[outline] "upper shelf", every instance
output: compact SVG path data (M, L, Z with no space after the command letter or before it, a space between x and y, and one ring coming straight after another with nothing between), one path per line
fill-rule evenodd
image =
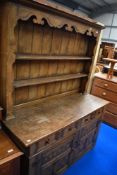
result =
M53 56L45 55L31 54L16 54L16 60L91 60L92 58L91 57L79 56L55 56L57 55Z
M89 76L87 74L79 73L78 73L76 74L63 75L51 77L45 77L30 79L22 80L18 80L14 81L14 87L17 88L28 86L31 86L36 85L49 83L63 81L67 80L80 78Z

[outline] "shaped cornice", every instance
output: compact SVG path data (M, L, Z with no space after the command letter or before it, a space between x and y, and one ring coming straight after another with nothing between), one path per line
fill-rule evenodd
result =
M34 9L27 7L20 6L18 12L18 19L16 20L22 20L26 21L31 18L32 18L33 22L34 23L44 25L46 21L50 27L52 27L59 28L59 29L64 27L65 29L66 30L71 32L74 31L78 33L85 34L90 36L94 36L97 37L99 33L99 30L94 27L91 27L91 26L75 20L71 20L67 18L66 18L63 16L58 16L57 14L53 14L48 12L45 12L40 10Z

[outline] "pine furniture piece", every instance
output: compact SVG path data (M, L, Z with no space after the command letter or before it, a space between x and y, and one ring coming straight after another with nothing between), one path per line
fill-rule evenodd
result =
M101 63L105 62L104 61L103 58L109 58L113 59L115 54L114 52L115 50L115 43L102 42L100 45L99 53L98 58L97 62L98 60L98 64Z
M20 175L20 158L22 154L21 150L20 152L19 150L9 138L1 129L0 131L0 175Z
M94 146L97 136L104 107L108 102L97 97L85 94L92 75L92 68L96 60L95 54L99 45L98 42L100 35L100 33L104 26L88 18L83 18L76 13L65 8L44 0L43 1L21 0L17 1L13 0L1 1L0 12L0 32L1 38L0 42L1 48L0 52L1 78L0 77L1 85L0 93L1 97L0 102L4 108L4 116L3 127L14 141L24 153L24 155L21 161L21 170L22 175L57 175L65 171L74 161L78 159L86 152Z
M117 62L117 60L116 59L106 58L102 58L105 60L109 62L110 63L110 67L107 74L107 79L112 79L113 78L114 68L114 67Z
M91 94L92 92L92 94L102 98L110 101L110 102L107 106L103 117L103 121L117 128L117 77L115 76L114 75L112 79L107 79L107 74L100 73L96 73L98 74L95 74L94 80L93 82Z

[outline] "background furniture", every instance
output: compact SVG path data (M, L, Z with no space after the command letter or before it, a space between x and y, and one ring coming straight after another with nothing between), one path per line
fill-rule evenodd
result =
M103 57L104 58L109 58L113 59L115 54L114 52L115 48L115 44L114 43L102 42L100 46L98 58L98 63L104 63Z
M110 64L110 68L108 69L107 78L108 79L112 79L113 77L114 71L114 67L117 62L117 60L109 58L104 58L104 60L108 61Z
M18 149L15 145L5 133L2 129L0 124L0 175L20 175L20 160L23 153ZM0 106L0 118L2 121L2 110L3 110Z
M95 61L95 53L98 47L98 41L100 36L100 32L105 27L88 18L83 18L76 13L60 6L55 5L47 1L36 1L20 0L18 1L11 0L7 1L2 1L0 8L1 13L0 16L1 44L0 57L1 73L1 90L0 88L1 97L0 101L5 110L4 111L4 116L3 127L10 136L25 154L22 159L21 164L22 175L57 175L61 173L77 159L94 146L97 136L102 114L105 106L108 102L93 96L84 94L86 92L92 73L91 71Z
M20 175L20 158L22 154L17 148L14 144L2 130L0 130L0 175Z
M117 127L117 77L114 76L112 79L107 79L107 74L100 73L96 73L98 74L95 74L94 80L93 82L91 94L92 92L92 94L102 98L110 101L111 103L107 105L106 110L104 114L103 120L109 124L115 127Z

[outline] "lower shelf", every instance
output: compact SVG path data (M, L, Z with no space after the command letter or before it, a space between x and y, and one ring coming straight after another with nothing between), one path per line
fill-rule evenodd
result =
M88 75L84 73L79 73L75 74L63 75L60 76L46 77L31 79L22 80L18 80L14 82L14 87L17 88L28 86L36 85L49 83L63 81L73 79L81 78L83 77L87 77Z

